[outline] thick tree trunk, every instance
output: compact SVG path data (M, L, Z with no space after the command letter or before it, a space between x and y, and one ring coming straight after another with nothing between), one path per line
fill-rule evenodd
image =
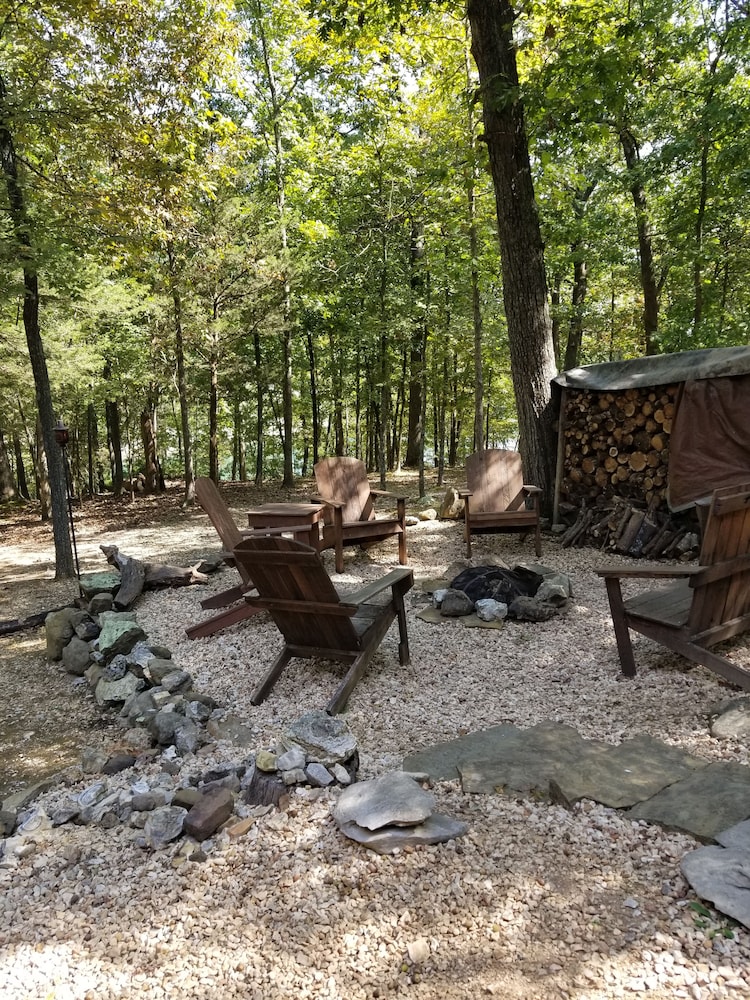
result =
M319 460L320 443L319 439L320 433L320 417L317 385L316 354L312 332L308 329L306 340L309 367L310 385L310 392L312 425L313 465ZM306 459L304 463L306 469L307 463Z
M219 383L218 368L219 364L218 349L218 339L216 327L217 317L215 310L210 331L209 375L210 379L209 386L209 476L213 482L218 483L220 474L219 461L218 406L219 400Z
M146 493L157 493L159 489L159 467L158 463L154 421L155 408L150 404L140 412L140 424L141 438L144 457L144 467L145 487Z
M39 299L38 280L31 238L32 222L28 216L23 187L19 179L18 164L11 126L7 123L3 114L0 118L0 171L5 179L8 201L10 221L14 235L19 263L23 270L24 285L23 322L34 381L39 422L48 469L53 532L56 562L56 579L73 577L75 573L71 540L69 534L65 472L62 451L55 441L54 432L55 418L48 372L39 323ZM5 90L4 79L0 75L0 108L4 108Z
M505 0L469 0L468 11L472 33L472 53L478 67L482 97L485 134L496 200L503 283L503 294L519 428L519 444L527 480L543 487L546 507L551 506L555 465L554 417L550 382L556 373L541 235L532 181L523 107L520 96L513 34L514 8Z

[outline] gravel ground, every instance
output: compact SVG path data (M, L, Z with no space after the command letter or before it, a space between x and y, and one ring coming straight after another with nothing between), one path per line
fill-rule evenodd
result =
M678 871L681 856L698 846L692 837L627 820L621 813L584 801L570 811L540 802L461 793L457 782L436 786L437 809L469 824L468 836L447 844L379 857L342 837L329 816L334 793L307 790L292 796L287 807L259 819L244 838L220 841L203 863L183 862L174 848L151 854L136 847L129 827L106 830L68 825L40 835L36 850L16 868L0 871L0 995L6 1000L129 1000L178 996L192 1000L319 998L346 1000L398 996L450 1000L481 996L600 1000L644 993L660 998L750 997L750 933L698 902ZM362 778L399 768L405 753L504 721L524 728L549 719L575 726L582 735L616 743L641 731L709 760L749 761L746 746L711 738L706 721L711 706L735 693L712 676L645 641L636 641L637 679L621 683L604 588L592 570L603 558L592 550L569 550L547 537L543 561L572 576L576 601L567 616L539 624L510 623L500 631L426 624L414 616L425 599L416 585L408 614L412 665L399 667L395 625L353 695L344 717L359 742ZM191 644L182 629L198 616L198 598L235 582L231 570L217 574L206 589L188 588L144 595L136 609L150 640L170 646L176 662L194 675L195 685L241 716L257 734L257 748L272 744L285 724L327 701L341 672L327 664L291 662L264 705L252 707L248 699L280 640L265 616ZM118 544L125 553L185 565L216 549L216 537L199 514L191 514L165 532L147 526L98 539L80 528L84 568L102 569L95 552L99 539ZM417 580L438 576L463 556L458 524L426 521L409 532L410 558ZM395 564L395 544L383 544L367 554L347 552L345 573L335 582L353 586L380 576ZM480 540L474 556L499 555L510 564L534 558L530 546L509 535ZM23 546L2 556L25 584L48 571L48 564L25 561ZM86 730L91 696L72 694L71 725ZM205 755L205 761L237 759L243 753L223 743ZM72 687L72 679L57 675L55 688ZM747 659L749 650L739 643L732 654ZM115 736L100 727L94 742Z

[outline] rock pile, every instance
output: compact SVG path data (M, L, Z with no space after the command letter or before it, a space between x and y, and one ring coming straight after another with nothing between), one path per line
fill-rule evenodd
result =
M247 831L257 816L267 811L295 786L319 788L346 786L356 779L359 760L356 742L343 721L321 712L308 713L282 732L277 744L225 766L201 771L195 764L219 740L248 748L254 737L252 728L220 707L214 699L193 689L193 677L174 663L169 649L150 643L133 612L112 610L112 593L97 589L84 607L68 607L49 614L45 620L47 656L90 685L99 706L114 713L122 732L119 746L112 752L90 749L83 752L81 767L49 792L49 782L23 790L5 801L0 811L1 865L12 866L32 848L35 833L66 823L95 824L106 829L125 824L138 831L134 840L138 846L158 850L184 836L181 856L200 859L217 831L231 838ZM75 793L69 786L94 774L97 780ZM137 777L125 773L137 767ZM96 586L105 582L99 573ZM119 579L113 574L112 588Z

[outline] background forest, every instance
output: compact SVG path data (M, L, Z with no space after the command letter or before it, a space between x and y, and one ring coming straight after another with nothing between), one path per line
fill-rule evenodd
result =
M35 496L48 505L45 457L57 462L50 433L58 418L68 424L76 493L117 490L139 473L145 489L158 489L161 477L183 477L189 501L193 475L255 480L306 475L323 454L356 454L381 474L404 465L461 463L481 432L485 445L515 443L518 431L501 276L496 207L465 5L456 3L307 2L293 0L4 0L0 26L0 378L0 485L4 497ZM747 343L750 311L750 109L748 17L743 0L538 0L511 7L519 83L542 234L556 364L560 369L643 354Z

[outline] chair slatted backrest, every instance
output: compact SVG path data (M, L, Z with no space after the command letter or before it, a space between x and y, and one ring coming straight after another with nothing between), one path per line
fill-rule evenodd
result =
M375 519L375 514L370 485L364 462L352 457L332 457L320 460L314 467L314 472L318 493L325 500L333 500L344 503L342 510L342 519L344 523ZM333 520L330 512L326 512L325 519L328 524Z
M499 449L488 449L470 455L466 462L467 485L472 494L470 508L472 512L483 513L501 512L507 510L517 510L524 502L523 485L523 475L521 457L518 452Z
M356 651L360 648L359 637L351 619L356 611L356 607L342 603L317 552L309 546L281 536L245 539L236 546L234 555L238 565L242 565L252 579L261 600L289 645Z
M698 562L701 567L710 567L736 560L734 572L719 579L711 579L710 573L704 574L707 582L701 582L701 574L696 578L689 619L689 627L693 633L750 615L750 483L715 490L712 498Z
M241 542L243 537L232 515L220 494L215 483L209 477L198 477L195 481L195 492L196 498L203 509L208 516L218 534L225 552L232 552L237 545ZM249 580L244 571L238 567L241 577L245 583Z

